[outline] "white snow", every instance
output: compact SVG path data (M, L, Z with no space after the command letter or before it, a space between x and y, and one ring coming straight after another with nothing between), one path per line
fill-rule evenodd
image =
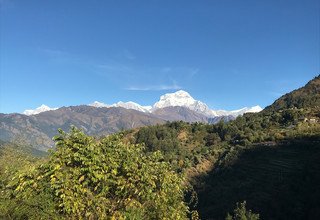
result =
M100 108L105 107L110 107L110 105L100 102L96 101L92 102L94 103L89 104L89 106Z
M110 106L115 107L120 107L128 109L132 109L143 112L149 112L150 106L142 106L136 103L131 101L127 102L123 102L121 101L117 103L116 103Z
M219 116L224 116L231 115L235 117L242 115L245 113L252 113L261 112L259 111L263 110L260 106L256 105L258 106L249 107L245 107L237 110L228 111L224 110L216 110L215 113Z
M27 110L24 111L23 114L28 115L33 115L38 114L42 112L50 111L51 110L55 110L59 108L51 108L43 104L41 106L35 109Z
M188 108L191 110L207 115L212 115L213 113L206 104L200 101L194 99L188 92L181 90L178 91L174 93L169 93L161 96L159 101L154 104L152 110L150 111L154 111L157 109L174 106L180 106Z

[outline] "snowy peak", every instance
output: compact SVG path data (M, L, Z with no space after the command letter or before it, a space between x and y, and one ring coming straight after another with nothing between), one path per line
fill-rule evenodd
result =
M116 103L110 106L115 107L120 107L128 109L131 109L143 112L149 112L149 111L151 107L149 106L142 106L136 103L131 101L127 102L123 102L121 101L117 103Z
M25 110L23 113L23 114L28 115L32 115L39 114L39 113L48 111L52 110L56 110L58 108L51 108L43 104L41 106L33 110Z
M162 108L172 106L185 106L192 105L196 100L193 99L190 94L182 90L180 90L174 93L169 93L161 96L159 101L154 104L153 107L154 108Z
M226 116L230 115L236 117L242 115L246 113L255 113L259 112L263 110L260 106L256 105L258 106L249 107L245 107L237 110L228 111L224 110L215 110L217 111L212 110L216 113L217 116Z
M154 111L161 108L177 106L185 107L196 112L203 114L209 117L224 116L228 116L230 115L236 117L245 113L252 112L258 112L262 110L261 106L247 107L237 110L230 111L222 110L212 110L204 103L200 101L194 99L188 92L181 90L178 91L174 93L169 93L161 96L159 101L154 104L152 110L150 111Z
M178 91L174 93L169 93L161 96L159 101L154 104L152 110L153 111L160 108L170 107L177 106L186 107L194 111L207 115L211 115L212 113L208 106L200 101L195 100L188 92L181 90Z

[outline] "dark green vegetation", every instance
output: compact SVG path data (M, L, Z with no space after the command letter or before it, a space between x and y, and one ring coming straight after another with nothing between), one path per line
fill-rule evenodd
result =
M37 159L9 147L1 149L0 161L1 165L1 185L0 212L5 219L34 219L38 216L45 218L70 218L79 219L83 218L148 219L184 219L188 217L207 219L283 219L320 219L320 125L319 86L320 77L316 77L304 87L284 96L258 114L246 114L230 122L223 122L213 125L198 123L174 122L132 130L128 130L105 138L92 138L73 128L69 134L62 133L56 138L57 148L47 158Z

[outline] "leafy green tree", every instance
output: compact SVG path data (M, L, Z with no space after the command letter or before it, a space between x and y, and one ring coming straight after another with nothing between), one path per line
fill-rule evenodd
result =
M227 220L259 220L259 214L252 213L252 211L246 209L246 201L245 201L241 203L237 203L237 205L233 212L233 213L232 217L228 212L226 219Z
M110 136L98 141L73 127L69 133L64 133L61 129L55 139L57 148L47 162L26 173L19 175L18 182L13 184L16 188L14 196L25 203L35 196L41 195L46 200L42 202L48 204L49 212L60 214L72 219L186 219L189 210L183 201L184 193L183 178L174 172L169 163L163 161L162 154L158 151L145 155L143 145L124 144L119 135ZM50 204L56 204L53 208Z

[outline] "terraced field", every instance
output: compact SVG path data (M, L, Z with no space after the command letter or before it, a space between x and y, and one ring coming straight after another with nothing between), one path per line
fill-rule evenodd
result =
M248 207L255 212L260 213L261 219L320 219L320 140L302 140L276 146L261 146L245 151L232 166L219 171L213 170L210 175L204 178L205 184L205 188L198 188L199 203L198 208L202 219L224 219L227 212L231 212L234 208L236 202L246 200Z

